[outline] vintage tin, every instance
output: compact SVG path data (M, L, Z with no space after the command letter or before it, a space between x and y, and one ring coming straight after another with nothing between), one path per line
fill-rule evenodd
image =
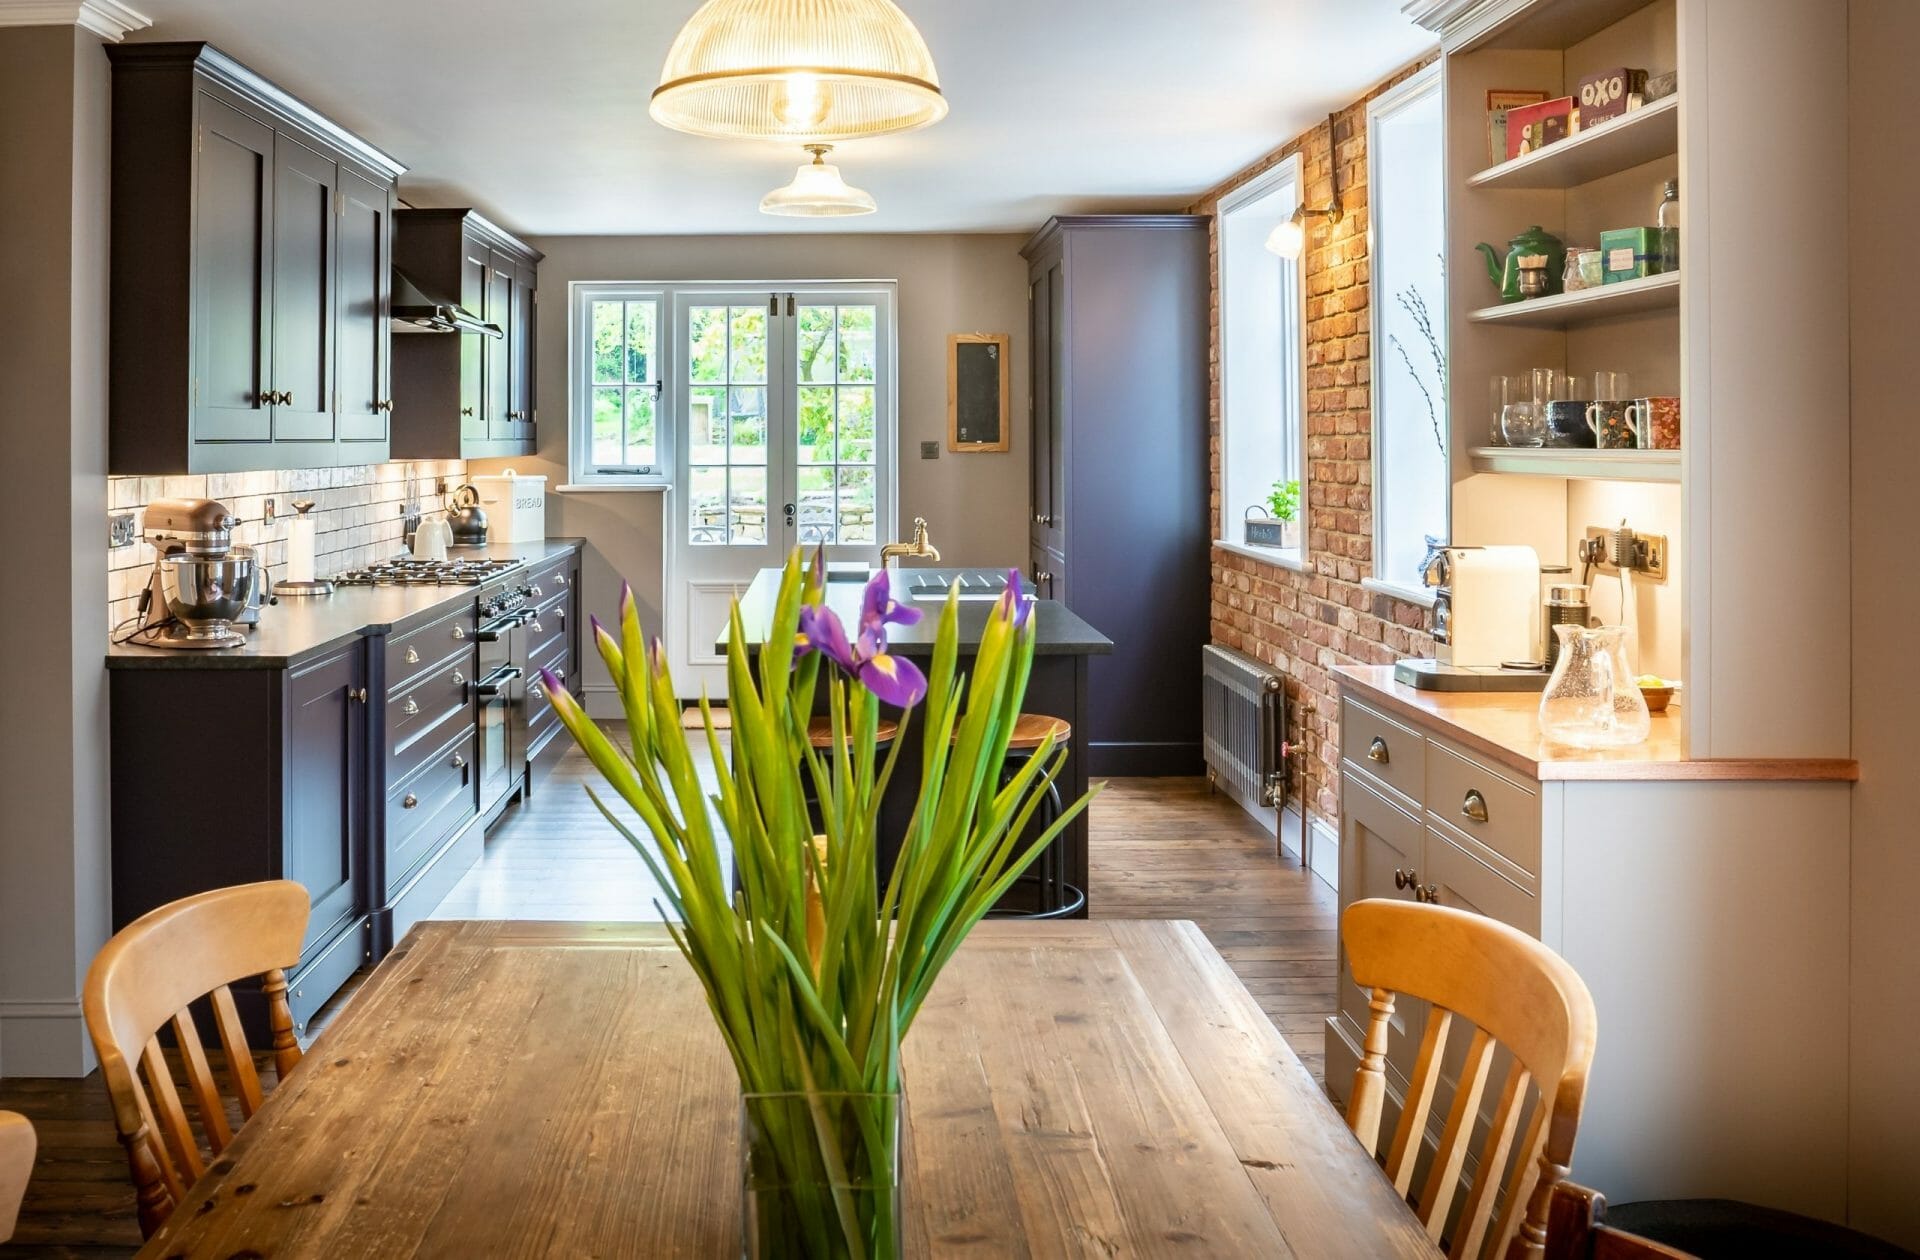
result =
M1600 247L1603 285L1657 274L1661 271L1662 245L1660 230L1655 227L1638 227L1603 231L1600 236Z

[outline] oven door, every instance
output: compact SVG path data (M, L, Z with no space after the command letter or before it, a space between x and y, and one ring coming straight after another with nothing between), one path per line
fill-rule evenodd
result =
M480 808L481 817L488 816L513 789L517 763L513 755L513 715L514 697L521 680L521 669L504 664L484 676L476 686Z

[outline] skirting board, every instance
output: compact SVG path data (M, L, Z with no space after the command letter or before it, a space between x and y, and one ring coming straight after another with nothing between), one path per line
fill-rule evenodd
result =
M66 1000L0 1002L0 1077L85 1077L98 1065L86 1031L79 997Z

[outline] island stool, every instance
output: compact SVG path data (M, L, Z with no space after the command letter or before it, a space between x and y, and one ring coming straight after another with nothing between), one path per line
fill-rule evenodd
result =
M808 739L812 749L825 754L829 764L838 751L835 747L832 720L829 716L822 715L811 718L808 727ZM803 791L810 818L817 833L825 828L811 773L802 768ZM898 732L897 722L882 717L877 724L875 749L877 761L882 761Z
M1061 840L1058 836L1012 887L1034 889L1036 899L1033 909L994 909L987 917L1032 920L1068 918L1080 912L1088 901L1084 890L1066 881ZM1055 748L1066 746L1073 731L1070 722L1055 716L1023 712L1017 717L999 783L1004 788L1051 735ZM1044 800L1036 810L1030 825L1042 830L1060 816L1065 808L1056 782L1049 782Z

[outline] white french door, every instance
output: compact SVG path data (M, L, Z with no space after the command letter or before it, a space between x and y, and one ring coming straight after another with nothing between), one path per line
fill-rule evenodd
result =
M713 286L675 290L671 296L672 348L664 401L673 411L679 433L670 505L665 619L674 678L683 696L724 695L723 657L713 646L727 624L729 602L763 569L780 566L793 547L825 545L830 559L878 562L880 545L894 537L896 393L892 287L811 285L803 287Z

